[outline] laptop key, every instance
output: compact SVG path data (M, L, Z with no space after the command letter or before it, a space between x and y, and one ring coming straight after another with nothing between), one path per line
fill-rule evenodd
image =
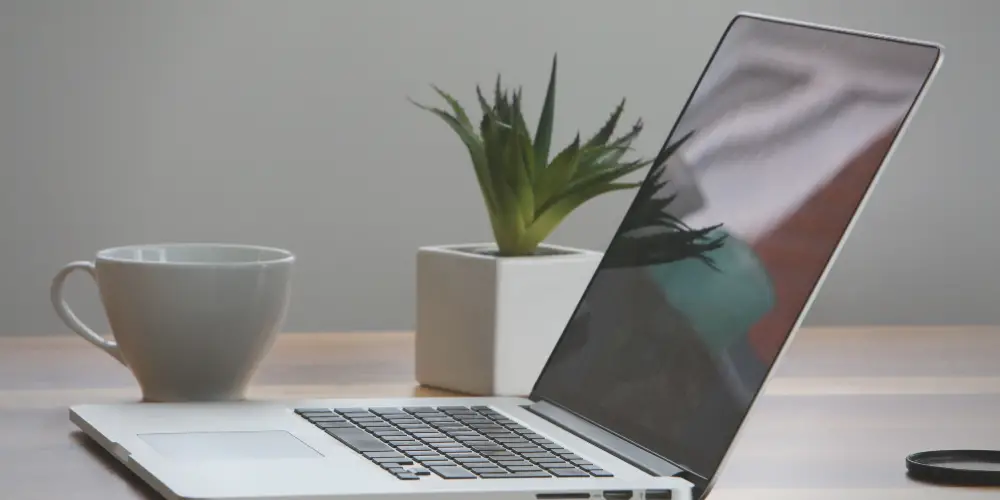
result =
M394 446L408 446L406 445L414 446L418 446L422 444L418 441L408 437L403 438L385 438L384 440Z
M423 446L405 445L403 446L398 446L397 449L406 452L432 452L431 449Z
M437 452L433 450L429 450L425 451L404 451L409 456L417 458L418 457L442 457L442 455Z
M517 472L542 472L542 469L536 466L528 465L512 465L507 467L510 471Z
M465 443L471 447L478 450L498 451L506 449L502 446L494 444Z
M533 460L534 463L545 468L557 468L561 467L566 468L571 468L575 466L567 462L562 461L558 460Z
M401 413L401 409L394 407L387 407L383 408L379 407L367 408L367 411L371 413L382 415L380 414L384 414Z
M379 418L377 414L372 413L367 410L363 409L359 409L357 410L334 410L339 414L348 418Z
M394 475L399 479L404 480L418 480L420 479L418 475L408 472L401 472L403 473L398 473Z
M445 448L457 448L462 446L460 444L452 440L453 441L438 441L427 443L428 446L439 450Z
M369 431L373 432L377 430L395 430L390 424L383 422L378 422L376 423L363 423L357 424L361 427Z
M612 473L609 472L602 469L588 469L588 472L592 475L596 477L614 477Z
M327 433L349 447L360 453L368 452L387 451L392 451L392 448L387 444L359 429L345 429L334 428L330 429L324 429Z
M367 452L363 453L364 456L371 459L378 458L394 458L405 459L406 457L398 452L390 451L384 452Z
M525 460L517 459L512 459L510 460L498 460L496 462L505 467L526 466L530 466L534 465Z
M518 444L531 445L530 441L522 437L516 436L510 437L498 437L493 440L506 444Z
M408 458L402 457L377 457L375 458L371 458L372 461L379 464L389 464L408 465L412 465L414 464L413 460Z
M328 421L332 420L337 421L344 421L345 417L329 412L328 413L316 414L302 414L302 417L314 422L319 421Z
M332 429L336 428L343 429L354 429L357 427L355 425L345 421L343 422L323 422L315 424L318 427L322 429Z
M528 453L541 454L548 454L544 449L532 446L507 445L507 447L513 451L524 454Z
M466 454L471 453L470 449L462 447L441 447L437 448L438 452L449 455L458 454Z
M457 465L449 460L426 460L420 462L426 467L432 468L437 467L453 467Z
M435 408L429 407L405 407L402 409L408 413L421 412L436 412Z
M332 410L328 408L296 408L293 412L300 414L312 413L316 414L327 413L332 413Z
M552 474L557 477L587 477L590 475L584 471L577 469L560 468L556 469L548 469Z
M463 456L459 457L453 456L451 458L455 461L464 465L470 465L478 463L490 464L490 461L484 457L476 456L469 456L467 457Z
M496 473L500 473L507 472L503 469L495 466L491 467L471 467L470 465L470 469L475 473L480 475L485 474Z
M433 472L445 479L473 479L477 477L475 474L459 466L445 466L429 467Z
M430 444L445 443L453 442L454 441L450 438L442 436L443 437L420 437L421 440L425 442Z
M552 476L544 471L533 472L513 472L512 476L516 478L548 478Z
M395 431L375 430L371 432L371 433L384 440L388 440L392 439L396 440L407 439L408 437L407 435Z
M481 436L478 435L472 438L458 438L456 439L469 446L498 446L497 443L491 441L487 439L485 439Z
M431 471L423 468L414 468L416 469L411 469L410 472L418 476L427 476L431 474Z

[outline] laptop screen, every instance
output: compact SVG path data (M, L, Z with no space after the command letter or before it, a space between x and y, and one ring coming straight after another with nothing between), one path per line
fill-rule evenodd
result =
M706 479L714 476L774 361L799 319L906 118L938 61L939 48L741 16L730 25L625 217L535 387L531 397L560 406Z

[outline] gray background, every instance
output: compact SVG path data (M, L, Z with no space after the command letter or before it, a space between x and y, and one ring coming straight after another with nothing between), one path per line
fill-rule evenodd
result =
M508 0L497 2L459 0L157 2L2 0L0 12L0 335L67 333L49 309L48 282L62 263L91 257L100 248L129 243L202 240L256 243L288 247L300 257L286 331L409 329L413 323L415 249L420 245L484 241L491 238L471 169L458 139L440 122L406 102L407 96L435 103L429 84L437 83L471 105L475 83L490 85L499 70L507 81L524 85L527 108L537 114L552 52L559 51L561 65L555 141L562 146L578 129L590 134L623 95L628 97L627 119L643 116L648 128L636 144L642 154L651 155L667 133L729 18L740 9L940 41L948 47L944 66L807 320L814 324L931 323L1000 323L1000 239L996 236L1000 171L994 162L996 122L1000 2L978 1L687 1ZM631 195L613 193L582 207L553 235L552 242L601 250L608 241ZM96 292L85 276L74 276L67 295L84 320L105 329Z

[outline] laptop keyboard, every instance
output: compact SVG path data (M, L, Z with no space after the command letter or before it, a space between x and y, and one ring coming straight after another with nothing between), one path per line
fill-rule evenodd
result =
M295 408L297 414L401 480L418 480L433 474L444 479L561 478L613 477L612 474L488 407L443 406L437 407L365 408Z

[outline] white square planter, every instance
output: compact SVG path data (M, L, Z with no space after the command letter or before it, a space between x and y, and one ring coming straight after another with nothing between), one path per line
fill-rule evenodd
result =
M491 243L422 247L417 254L416 341L416 378L421 384L475 395L523 396L529 393L603 256L600 252L544 244L538 249L546 255L520 257L497 257L487 253L497 248Z

